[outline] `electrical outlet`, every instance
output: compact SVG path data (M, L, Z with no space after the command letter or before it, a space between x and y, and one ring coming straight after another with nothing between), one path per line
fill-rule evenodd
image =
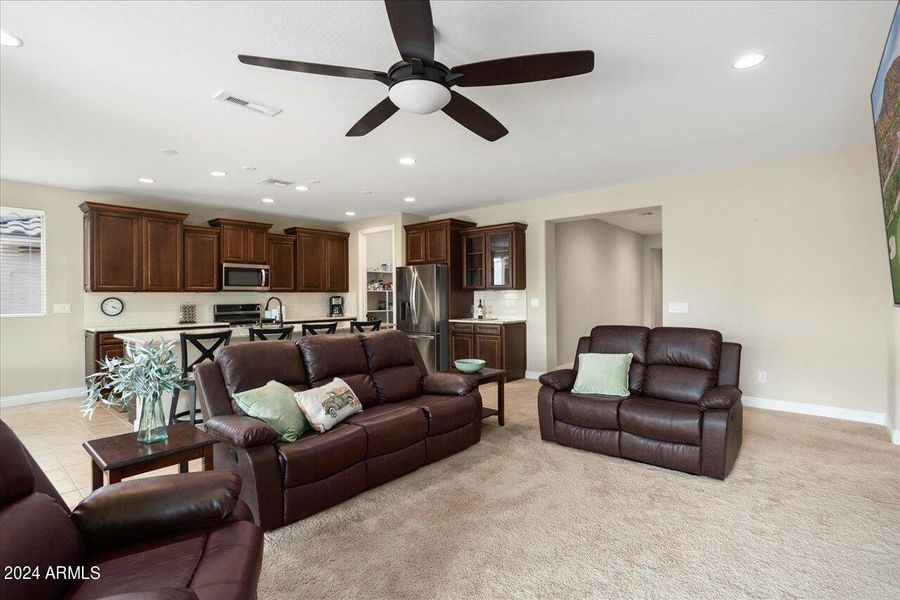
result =
M530 306L534 308L536 308L540 307L540 298L531 298L530 301Z
M688 303L684 302L669 302L669 313L688 313Z
M767 372L765 371L759 371L757 372L758 378L758 382L763 383L767 383Z
M65 303L61 303L59 304L53 304L53 312L56 314L69 314L72 312L71 308L71 304Z

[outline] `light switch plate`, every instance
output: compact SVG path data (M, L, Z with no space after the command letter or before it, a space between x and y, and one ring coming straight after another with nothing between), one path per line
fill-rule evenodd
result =
M758 371L758 382L763 383L767 383L767 372L765 371Z
M530 306L535 308L540 307L540 298L531 298L530 301Z
M53 312L56 314L69 314L72 312L71 308L71 304L65 303L61 303L59 304L53 304Z
M669 313L688 313L688 303L684 302L669 302Z

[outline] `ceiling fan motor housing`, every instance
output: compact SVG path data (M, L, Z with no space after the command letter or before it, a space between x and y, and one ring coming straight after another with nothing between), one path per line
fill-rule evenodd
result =
M428 114L433 113L445 107L451 101L450 85L447 81L450 71L445 65L436 62L431 65L427 65L422 61L415 59L411 62L399 62L394 64L389 71L389 98L397 107L404 111L419 114Z

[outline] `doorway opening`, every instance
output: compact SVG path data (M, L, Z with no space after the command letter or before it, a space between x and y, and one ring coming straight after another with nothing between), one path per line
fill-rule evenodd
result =
M382 328L394 328L396 323L395 310L394 264L395 250L395 227L390 225L359 231L359 278L358 319L370 321L379 319Z
M588 334L595 325L640 325L655 327L663 324L663 248L661 207L657 206L579 218L555 223L555 280L556 348L557 362L569 366L573 360L578 339Z

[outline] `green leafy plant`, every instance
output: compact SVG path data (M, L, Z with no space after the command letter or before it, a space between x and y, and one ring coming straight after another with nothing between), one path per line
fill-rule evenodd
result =
M176 389L184 389L181 370L178 364L174 341L160 341L131 347L124 357L107 357L100 361L101 370L85 378L88 384L87 394L82 404L83 417L91 418L98 404L124 410L133 399L150 399L159 400L165 392L170 392Z

